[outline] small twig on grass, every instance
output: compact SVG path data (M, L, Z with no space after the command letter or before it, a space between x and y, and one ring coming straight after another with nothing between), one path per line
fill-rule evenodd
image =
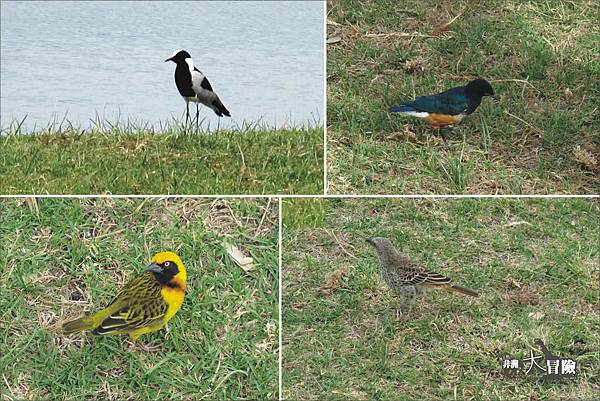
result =
M4 374L2 374L2 377L7 387L5 388L9 389L10 393L13 394L14 394L14 393L11 387L10 386L10 385Z
M265 208L258 226L255 231L255 235L258 235L265 219L269 210L271 203L271 199L269 196L268 201L268 202Z
M522 83L527 85L534 89L539 93L543 93L532 84L527 80L517 79L501 79L499 80L491 80L489 81L493 83L496 82L513 82Z
M101 234L95 237L96 240L99 239L115 235L129 230L127 228L119 230L107 232L108 233Z
M521 118L507 111L504 111L504 113L518 120L532 129L537 132L540 137L543 135L543 131L531 124L527 122Z
M223 201L223 203L226 208L233 219L238 227L243 227L242 223L239 221L233 212L227 201Z
M242 162L242 166L240 168L240 174L242 174L244 173L246 169L245 158L239 143L237 143L237 146L240 153Z
M144 206L148 200L149 198L143 198L139 205L135 208L135 212L139 212ZM162 200L165 198L160 199Z
M431 38L435 37L435 36L423 34L417 32L411 33L400 32L382 33L370 33L366 32L364 36L371 38L377 38L400 37L408 37L412 38L417 37Z
M27 197L25 200L25 202L29 208L31 212L33 212L39 220L39 207L37 202L37 198L33 197Z
M462 11L449 21L443 24L437 28L432 32L434 35L438 35L443 32L447 30L457 19L463 15L466 10L467 6Z
M219 357L217 366L215 370L215 372L213 376L210 381L212 383L214 383L216 379L218 372L221 366L222 359L222 355L223 354L219 353Z
M504 227L508 227L506 228L513 227L522 225L526 225L533 226L532 224L526 221L513 221L504 225Z
M327 233L330 234L340 247L343 252L347 255L355 259L359 259L356 256L346 250L345 248L337 237L333 232L334 231L326 230Z

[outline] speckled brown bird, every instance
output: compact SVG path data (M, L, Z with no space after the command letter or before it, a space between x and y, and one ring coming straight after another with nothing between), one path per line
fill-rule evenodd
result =
M451 279L442 275L428 270L421 264L412 260L404 254L398 251L388 239L380 237L368 238L367 242L375 248L380 262L380 272L383 279L388 285L393 290L398 294L412 300L417 296L423 293L426 288L442 288L474 297L479 297L478 293L470 289L453 284Z

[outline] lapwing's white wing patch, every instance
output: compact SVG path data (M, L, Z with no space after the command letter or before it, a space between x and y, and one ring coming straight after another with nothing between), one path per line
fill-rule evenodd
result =
M196 69L191 72L192 80L192 87L193 91L197 94L198 101L212 108L212 103L218 98L211 86L209 82L203 74Z

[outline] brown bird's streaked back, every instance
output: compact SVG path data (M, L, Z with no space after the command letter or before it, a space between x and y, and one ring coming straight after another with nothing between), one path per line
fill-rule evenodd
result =
M476 292L467 288L452 284L452 279L441 274L430 271L422 264L414 261L404 254L398 251L388 238L376 237L367 240L375 249L379 258L380 264L380 273L385 282L394 290L403 294L407 292L407 287L417 287L411 292L418 293L419 286L445 288L449 290L476 297L480 296Z

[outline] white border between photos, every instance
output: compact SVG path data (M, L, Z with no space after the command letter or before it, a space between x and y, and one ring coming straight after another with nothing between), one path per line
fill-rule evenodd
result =
M270 194L236 195L114 195L105 194L87 195L0 195L0 200L11 198L79 198L83 199L90 198L141 198L145 199L192 198L224 199L237 198L276 198L278 202L278 339L279 343L278 352L278 400L284 400L283 385L283 325L282 321L283 309L282 255L283 249L283 223L282 218L283 200L290 198L315 198L324 199L349 198L374 199L378 198L437 199L487 198L502 199L517 199L521 198L530 199L581 198L600 199L600 194L582 195L475 195L445 195L423 194L399 195L382 195L366 194L362 195L336 194L329 194L327 169L328 165L327 138L327 46L326 42L327 34L327 13L326 2L323 1L323 128L323 193L318 195L292 195Z

